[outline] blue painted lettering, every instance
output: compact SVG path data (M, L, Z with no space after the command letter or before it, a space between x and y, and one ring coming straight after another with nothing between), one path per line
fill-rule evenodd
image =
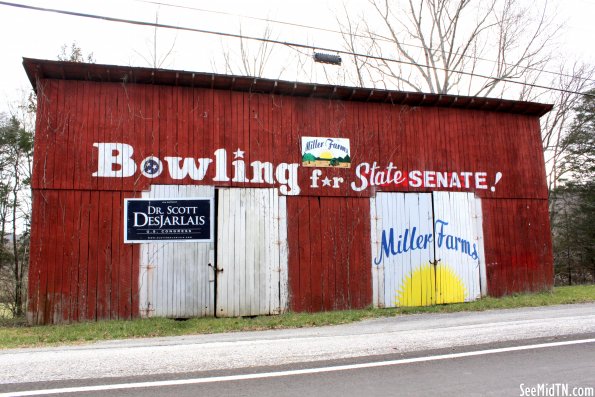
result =
M394 228L386 229L382 231L380 251L378 257L374 258L374 264L379 265L386 258L404 253L410 251L420 250L428 248L428 243L432 242L432 233L415 236L418 228L414 227L411 230L408 228L404 230L403 234L398 235L395 248L395 235Z
M407 248L407 238L409 233L409 229L405 229L403 241L403 252L405 252L410 251ZM415 231L415 227L413 230Z
M450 250L451 250L455 249L453 241L454 236L450 235L447 235L446 238L446 248Z
M427 249L428 243L434 242L433 241L433 235L431 234L427 234L423 236L425 237L424 238L423 249Z
M397 255L397 253L394 249L394 231L391 227L388 232L389 233L388 240L386 235L388 230L382 230L382 236L380 256L379 258L374 259L374 264L379 265L382 261L384 256L388 257L391 255Z
M421 250L424 239L424 236L421 235L417 237L416 242L416 248Z
M444 238L445 237L444 230L444 226L448 225L448 222L443 221L439 219L435 221L435 230L437 230L437 234L438 236L437 240L437 244L439 248L442 247ZM440 226L440 228L438 231L438 226Z
M418 231L416 226L404 229L403 233L398 235L396 243L394 227L382 231L380 252L374 260L374 265L379 265L386 258L417 250L424 250L428 249L430 244L434 242L434 235L431 233L417 235ZM450 223L437 218L435 225L435 232L437 248L442 248L443 246L447 249L457 251L470 256L473 260L478 260L479 257L477 245L464 238L446 233L445 230Z

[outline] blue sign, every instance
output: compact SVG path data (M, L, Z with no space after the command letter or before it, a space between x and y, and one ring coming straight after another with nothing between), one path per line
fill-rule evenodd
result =
M212 198L181 198L177 199L125 199L125 243L146 242L213 242L213 216L214 210Z

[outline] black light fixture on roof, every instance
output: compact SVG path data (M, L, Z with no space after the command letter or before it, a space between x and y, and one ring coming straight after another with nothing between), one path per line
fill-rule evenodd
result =
M340 66L342 61L340 56L331 54L321 53L314 52L314 53L313 57L315 62L336 65Z

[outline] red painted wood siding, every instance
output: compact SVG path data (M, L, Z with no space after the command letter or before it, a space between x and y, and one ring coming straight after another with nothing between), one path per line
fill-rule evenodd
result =
M369 213L369 200L365 198L309 197L287 197L289 241L289 263L290 309L294 311L325 311L363 308L372 305L372 294Z
M127 178L99 178L91 176L98 169L98 151L92 144L100 142L132 144L137 168L144 157L214 158L216 149L226 149L228 172L232 178L234 151L242 149L249 180L251 161L301 164L301 136L350 138L352 169L323 169L326 176L345 178L339 189L311 187L311 168L298 167L299 197L288 197L289 272L292 309L313 311L365 306L371 303L369 228L369 198L379 191L432 191L405 185L370 187L358 193L351 188L357 164L376 162L381 169L391 162L402 171L486 172L488 187L493 185L497 171L503 174L495 189L452 189L473 192L483 199L485 245L490 295L497 295L526 290L538 290L552 285L552 264L545 175L538 118L534 116L440 107L419 107L184 87L63 80L40 80L37 87L39 97L33 180L34 199L29 296L29 312L35 323L107 318L130 318L138 315L138 246L122 244L122 206L124 197L137 197L152 184L214 184L218 186L271 187L271 184L227 181L214 182L216 162L212 162L203 181L172 179L167 170L154 180L137 173Z
M488 291L491 296L499 296L526 291L539 291L552 286L553 282L553 262L547 200L515 199L482 200L485 258L487 271Z
M492 187L497 171L503 175L494 192L489 189L461 188L452 190L473 191L482 198L525 198L548 199L539 128L537 117L473 110L426 107L412 107L386 104L353 102L181 87L47 80L40 83L40 117L36 145L40 153L35 158L33 187L37 189L146 190L150 184L215 184L221 186L271 186L267 184L226 181L213 183L216 165L210 164L206 177L201 181L172 179L166 169L159 177L151 179L141 175L139 170L132 176L121 178L100 178L92 176L98 167L98 151L92 143L105 142L131 144L134 149L133 159L137 165L146 157L214 158L215 149L227 149L228 175L233 177L232 152L239 148L244 151L248 178L252 177L249 164L256 160L280 163L301 163L300 139L303 135L350 138L352 157L352 169L325 169L325 175L343 177L346 182L338 189L311 189L311 167L298 167L300 195L327 196L372 196L377 191L432 191L432 188L401 186L370 187L358 193L350 189L350 182L358 182L353 169L362 162L377 163L381 170L391 162L402 171L487 172L487 187Z
M75 321L109 319L128 319L138 316L138 245L123 244L122 205L124 198L132 197L131 193L116 191L47 190L35 190L33 194L33 217L29 279L28 311L31 323L58 323L66 321Z

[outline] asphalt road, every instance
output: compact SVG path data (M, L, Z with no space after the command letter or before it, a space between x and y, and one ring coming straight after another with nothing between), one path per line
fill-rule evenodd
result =
M73 391L77 395L144 395L269 396L431 395L521 395L521 383L526 387L568 385L571 394L573 387L595 387L595 304L585 304L544 308L468 313L420 315L373 320L344 326L188 337L107 342L84 346L61 348L8 350L0 352L0 393L71 387L84 387ZM139 383L130 388L125 386L96 392L85 392L87 386L126 383ZM525 348L536 343L549 345Z

